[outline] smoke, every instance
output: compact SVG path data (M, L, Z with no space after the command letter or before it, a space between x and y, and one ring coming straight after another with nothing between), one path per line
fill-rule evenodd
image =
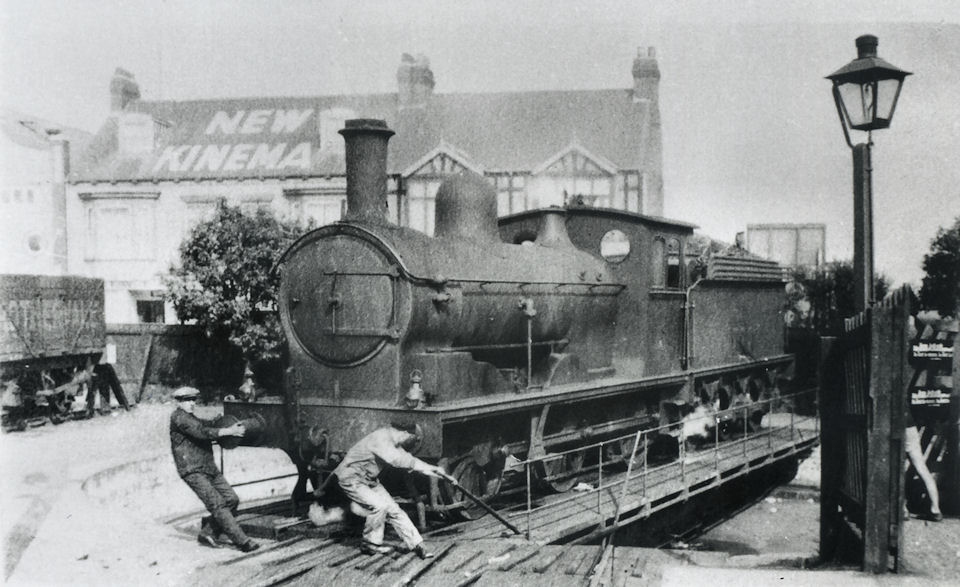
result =
M701 404L696 407L693 411L682 418L682 429L685 438L689 440L695 438L705 440L709 437L709 432L712 426L715 426L715 410L708 406Z

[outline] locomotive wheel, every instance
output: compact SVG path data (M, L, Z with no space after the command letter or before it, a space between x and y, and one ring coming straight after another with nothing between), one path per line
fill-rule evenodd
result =
M471 458L467 457L461 460L454 468L451 474L463 488L478 497L485 500L499 492L499 478L490 480L486 471ZM452 504L462 503L462 506L453 512L464 520L475 520L487 514L486 510L476 504L460 490L445 482L443 494L447 503Z
M556 458L548 458L538 462L534 468L539 482L545 489L557 493L567 492L575 486L579 480L579 474L583 467L585 451L581 450L568 453Z

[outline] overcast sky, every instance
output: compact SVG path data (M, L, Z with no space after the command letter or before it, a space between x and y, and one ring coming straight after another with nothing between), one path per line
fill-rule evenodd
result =
M0 0L0 104L26 113L94 132L109 113L109 83L114 67L121 66L135 73L144 99L194 99L251 96L293 96L396 91L395 71L402 53L423 53L430 59L438 93L512 90L629 88L632 83L630 68L638 46L655 46L660 64L666 216L699 224L703 233L728 242L749 223L826 222L828 259L852 257L852 168L825 76L856 57L854 38L867 32L879 36L879 56L910 72L891 128L874 134L876 264L896 282L920 283L922 258L938 228L960 215L960 4L957 0L844 2L833 0L789 1L535 1L431 2L416 0L387 2L112 0Z

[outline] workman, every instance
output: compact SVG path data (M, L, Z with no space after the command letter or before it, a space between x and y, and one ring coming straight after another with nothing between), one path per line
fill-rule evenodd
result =
M178 408L172 413L170 423L170 435L173 456L179 475L201 500L211 516L203 519L197 541L204 546L219 548L218 536L221 532L226 534L241 551L250 552L259 548L259 544L248 538L235 519L239 498L215 464L211 441L223 437L243 437L246 431L244 426L239 422L227 427L218 427L219 419L211 420L200 419L194 413L199 391L191 387L180 387L172 393Z
M421 558L425 559L434 556L424 545L423 539L414 524L377 479L385 466L414 471L430 477L443 478L444 472L442 468L427 463L413 456L422 441L423 432L420 426L415 424L392 423L391 426L378 429L363 438L350 448L334 472L343 491L356 505L350 510L365 517L361 548L365 554L385 554L393 551L391 547L383 544L385 522L389 522L402 541L407 551L413 551Z

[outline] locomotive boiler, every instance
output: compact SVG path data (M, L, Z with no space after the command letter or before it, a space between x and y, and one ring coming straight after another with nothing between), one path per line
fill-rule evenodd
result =
M535 457L677 420L699 404L726 408L738 399L754 401L773 392L793 359L782 353L782 275L776 263L731 257L715 259L702 268L684 254L692 225L620 211L580 206L535 210L497 220L495 189L479 175L465 174L447 179L437 191L435 237L389 223L386 217L386 159L391 132L381 120L353 120L346 123L347 213L343 221L308 232L280 257L279 312L289 347L284 396L226 404L227 414L264 420L258 443L284 449L305 475L307 464L330 471L355 440L394 420L417 421L426 432L420 456L441 463L473 493L490 496L502 488L508 456ZM575 451L539 464L534 473L545 490L564 491L574 486L586 456ZM459 496L432 487L427 507L471 515Z

